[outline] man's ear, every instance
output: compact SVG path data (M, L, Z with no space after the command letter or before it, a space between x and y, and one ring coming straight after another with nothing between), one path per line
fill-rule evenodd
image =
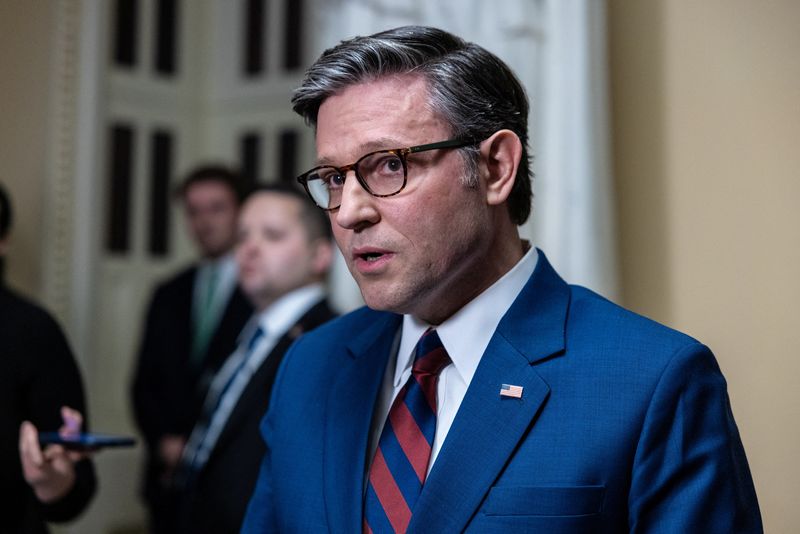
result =
M500 205L506 201L512 190L522 155L522 145L518 136L510 130L504 129L496 132L482 143L480 149L486 172L486 196L488 205Z

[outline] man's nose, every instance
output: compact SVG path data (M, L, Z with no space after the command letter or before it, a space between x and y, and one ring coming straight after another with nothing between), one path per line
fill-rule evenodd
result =
M242 258L246 258L252 255L257 248L255 245L254 240L249 238L245 238L238 243L236 252L238 256Z
M376 203L377 199L366 190L357 179L354 170L348 170L342 191L340 207L336 211L334 217L335 223L344 228L356 230L368 225L375 224L380 218Z

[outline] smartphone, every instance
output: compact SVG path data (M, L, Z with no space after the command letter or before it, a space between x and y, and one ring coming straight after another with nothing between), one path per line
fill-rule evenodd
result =
M74 435L64 436L57 432L39 432L39 440L41 447L50 444L58 444L69 450L90 451L97 450L107 447L129 447L134 445L136 441L133 437L98 433L81 433Z

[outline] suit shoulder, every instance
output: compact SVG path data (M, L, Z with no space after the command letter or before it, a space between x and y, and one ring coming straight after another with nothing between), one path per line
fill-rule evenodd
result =
M190 264L167 276L158 283L157 287L167 289L185 285L186 284L191 284L193 281L197 271L197 264Z
M183 268L177 272L167 276L156 283L153 290L152 300L165 299L173 298L177 295L191 294L197 269L197 265L193 264Z
M614 396L606 398L616 406L626 405L631 409L644 410L657 388L672 391L674 400L678 398L676 391L689 386L696 387L702 384L725 384L715 357L709 348L690 336L620 306L583 287L570 286L571 295L566 318L565 349L561 357L554 358L538 369L550 384L579 384L581 389L596 388L600 391L614 391Z
M0 288L0 310L2 310L3 320L2 325L11 332L22 328L26 331L36 332L36 335L42 335L43 331L54 332L61 332L61 328L52 316L42 307L31 300L7 288Z
M701 350L708 350L696 339L686 334L618 305L590 290L580 286L571 286L571 299L567 327L568 331L577 335L577 339L583 339L582 333L590 333L589 339L596 349L624 347L630 351L648 354L651 359L661 355L668 358L691 347Z
M330 305L326 298L316 304L310 309L309 309L301 320L305 325L308 331L316 329L328 322L338 317L338 313L330 307Z
M293 357L302 359L306 357L317 359L321 353L330 356L341 353L350 342L367 330L377 327L398 316L391 313L372 310L367 307L362 307L343 315L336 317L305 333L295 344Z
M373 310L363 305L362 307L328 321L307 334L303 336L303 340L312 343L334 343L338 345L344 344L356 334L379 321L385 320L396 315L388 312L382 312Z
M47 362L61 363L63 361L72 359L68 341L59 323L47 310L25 297L9 290L0 290L0 346L2 355L17 359L25 368L35 369Z

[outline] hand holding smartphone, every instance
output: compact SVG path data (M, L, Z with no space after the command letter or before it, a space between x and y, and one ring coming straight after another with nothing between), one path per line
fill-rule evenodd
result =
M83 451L94 451L108 447L129 447L135 445L136 440L133 437L127 436L99 433L88 433L84 432L75 434L63 435L58 432L54 431L52 432L39 432L39 443L43 447L49 444L59 444L68 450Z

